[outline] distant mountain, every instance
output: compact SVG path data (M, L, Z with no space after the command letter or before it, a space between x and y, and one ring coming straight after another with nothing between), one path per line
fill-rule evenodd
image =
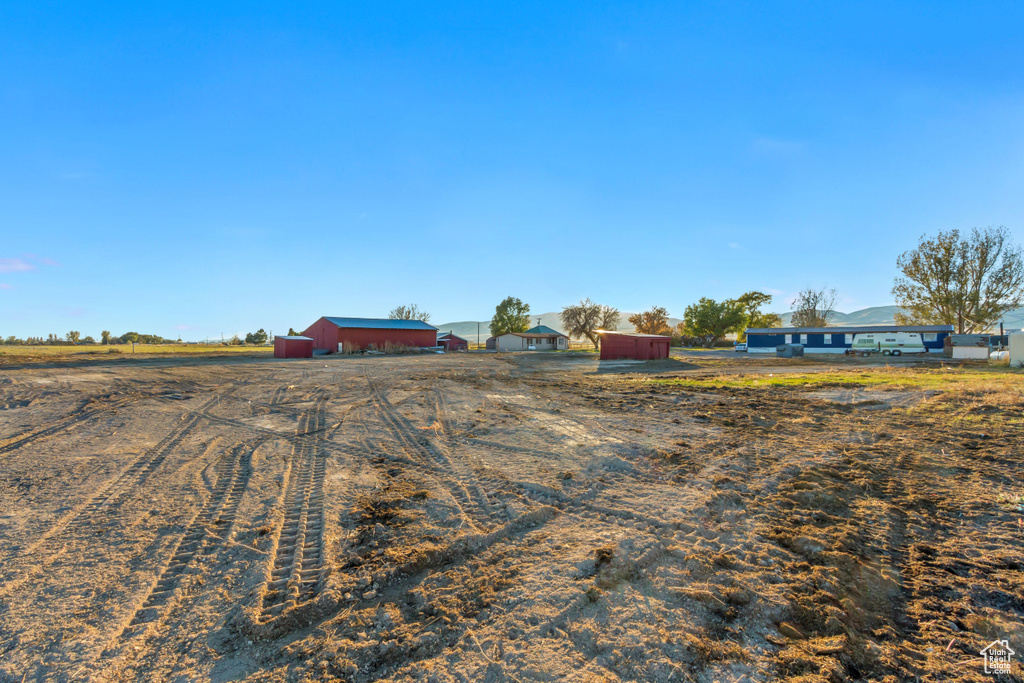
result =
M883 306L867 308L849 313L835 312L830 321L830 325L841 326L866 325L888 325L895 324L894 316L899 310L899 306ZM793 312L779 313L784 325L789 327Z
M830 324L837 326L878 325L895 324L894 317L899 308L895 306L882 306L863 309L849 313L836 312ZM435 326L442 331L450 331L472 342L476 342L478 321L462 321L439 324ZM1005 314L1003 321L1006 330L1012 331L1024 329L1024 307ZM563 330L557 311L531 316L531 325L542 324L557 330ZM625 331L633 331L633 326L626 321L634 312L622 312L618 330ZM490 321L481 321L479 327L481 343L490 336L488 326ZM785 327L790 324L792 312L779 313ZM674 327L682 320L676 318L669 318L669 324Z
M830 322L833 326L890 325L895 324L895 314L899 311L899 307L894 305L868 308L848 313L836 312ZM1024 307L1007 313L1003 318L1004 330L1020 330L1024 325ZM792 316L792 312L780 313L784 326L789 326Z

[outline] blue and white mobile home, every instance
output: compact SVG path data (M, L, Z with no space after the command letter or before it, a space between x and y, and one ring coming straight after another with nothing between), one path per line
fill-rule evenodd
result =
M953 325L873 325L866 326L805 328L791 327L767 328L747 328L746 335L748 352L774 352L777 346L783 344L803 344L805 353L846 353L852 346L856 334L913 333L920 334L922 343L929 353L942 353L945 338L954 332Z

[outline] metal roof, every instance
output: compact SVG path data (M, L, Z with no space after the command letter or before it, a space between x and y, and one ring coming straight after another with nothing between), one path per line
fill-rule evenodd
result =
M547 326L542 325L538 325L525 331L524 334L554 334L560 336L567 336L562 333Z
M544 333L542 332L524 332L520 333L507 333L498 336L516 336L524 338L540 338L563 337L569 338L565 334L557 332Z
M806 334L848 333L897 332L953 332L954 328L952 325L858 325L854 326L808 327L749 328L745 330L746 335L757 334Z
M298 335L277 335L274 339L297 340L305 340L312 341L314 340L310 337Z
M609 334L634 337L664 339L671 339L671 337L667 335L661 335L644 333L630 332L622 332L610 330L598 330L598 334Z
M436 328L420 320L384 319L362 318L351 318L324 316L324 319L340 328L390 329L436 330Z

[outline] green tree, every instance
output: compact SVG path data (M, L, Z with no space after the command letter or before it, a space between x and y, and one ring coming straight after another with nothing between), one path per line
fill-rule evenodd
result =
M5 344L8 345L16 345L18 344L20 340L19 340L13 335L6 337Z
M736 329L744 321L745 313L743 306L735 300L725 300L720 302L707 298L701 298L697 304L692 304L685 309L681 332L699 339L703 346L710 348L727 333Z
M94 338L90 336L86 336L86 337L82 339L82 343L87 344L95 344L95 340Z
M401 305L391 310L388 315L389 319L418 320L425 322L429 322L430 318L430 314L424 311L420 310L416 304L411 304L408 306Z
M791 325L795 327L827 327L829 320L833 315L836 296L836 290L823 288L819 289L808 288L800 292L793 304L793 313L791 317Z
M585 337L593 343L599 349L601 336L597 330L613 330L617 329L621 313L616 309L594 303L588 297L577 304L565 307L559 314L565 333L571 337L578 338Z
M111 332L106 330L101 332L101 345L108 345L110 342Z
M135 332L128 332L120 336L121 343L130 343L134 344L139 342L140 337L139 333Z
M245 339L245 343L250 344L261 345L267 343L268 336L264 329L260 328L256 333L247 333Z
M628 318L628 322L634 325L636 332L644 334L671 335L671 329L668 323L668 313L666 308L654 306L647 311L635 314Z
M735 330L738 334L738 341L742 342L746 340L745 329L750 328L766 328L783 326L780 315L773 313L765 313L760 310L761 306L769 304L772 300L772 295L756 291L749 291L734 301L743 308L744 318Z
M525 332L530 326L531 320L529 315L530 307L517 298L509 296L496 306L495 312L490 325L490 332L493 337L509 333Z
M299 336L299 333L294 330L293 328L289 328L288 335L289 336Z
M898 324L953 324L959 334L987 331L1006 313L1024 303L1024 258L1020 247L1012 244L1008 230L1003 226L972 230L970 236L962 236L958 230L940 231L935 238L921 237L917 249L903 253L896 261L901 274L895 280L892 292L901 311L894 317Z

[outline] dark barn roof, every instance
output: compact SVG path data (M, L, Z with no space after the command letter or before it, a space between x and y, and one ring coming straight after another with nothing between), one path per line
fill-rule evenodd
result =
M422 321L418 320L385 319L363 318L351 318L324 316L324 319L340 328L386 329L436 330L436 328Z
M806 327L749 328L745 331L746 335L757 334L827 334L831 333L836 334L842 333L853 334L863 333L910 332L953 332L953 325L865 325L863 326Z

